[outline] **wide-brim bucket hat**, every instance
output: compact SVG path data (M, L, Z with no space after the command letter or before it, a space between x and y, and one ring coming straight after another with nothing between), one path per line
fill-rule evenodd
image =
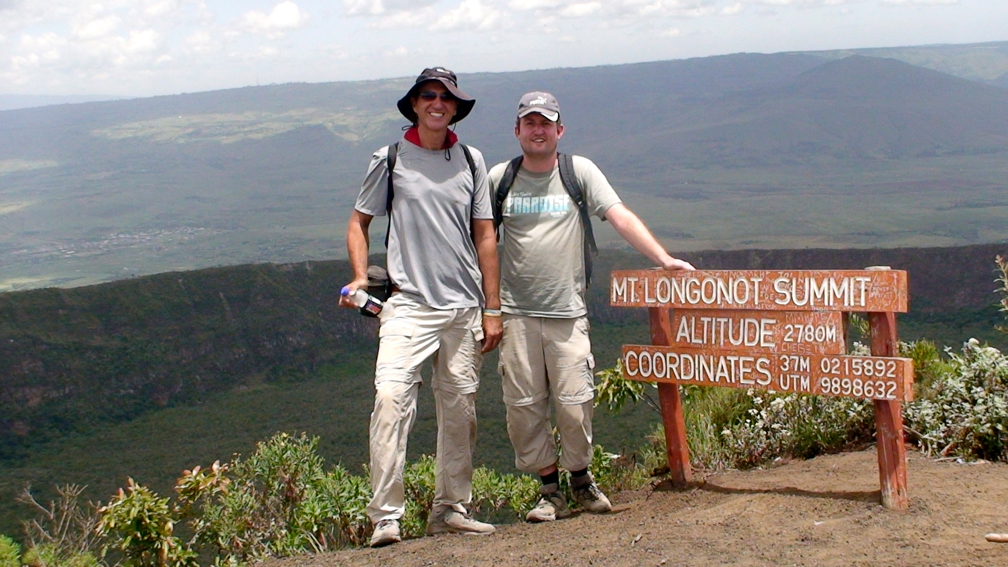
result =
M410 89L398 102L397 106L404 117L414 124L418 123L418 117L412 107L411 97L416 96L421 85L430 81L440 82L458 101L458 106L456 114L449 123L453 124L459 122L470 113L475 104L475 98L462 92L458 87L456 73L442 67L426 68L417 78L414 85Z

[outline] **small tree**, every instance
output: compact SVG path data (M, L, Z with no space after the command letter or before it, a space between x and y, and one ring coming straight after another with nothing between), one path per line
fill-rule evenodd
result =
M36 518L23 522L28 545L20 561L26 565L39 565L47 567L84 567L98 565L97 555L100 551L100 539L95 530L98 522L97 504L90 502L83 504L80 499L86 487L75 485L56 486L57 499L44 505L35 498L29 484L19 495L17 500L32 507L36 513Z

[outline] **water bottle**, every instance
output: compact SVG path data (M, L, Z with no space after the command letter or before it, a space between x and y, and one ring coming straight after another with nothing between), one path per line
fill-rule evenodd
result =
M341 288L341 295L347 297L356 306L366 312L376 317L381 314L385 305L382 301L372 296L362 289L358 289L352 292L348 287Z

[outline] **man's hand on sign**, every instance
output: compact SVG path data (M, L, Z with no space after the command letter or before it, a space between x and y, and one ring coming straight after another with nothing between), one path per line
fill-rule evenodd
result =
M695 267L690 263L684 260L674 258L669 256L667 261L663 262L661 267L666 270L695 270Z

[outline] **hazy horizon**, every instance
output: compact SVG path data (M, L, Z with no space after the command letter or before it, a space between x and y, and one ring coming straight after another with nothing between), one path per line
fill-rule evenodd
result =
M424 66L443 65L461 73L503 72L686 59L738 53L771 53L978 43L1008 40L1003 22L1008 21L1008 2L993 0L624 0L610 2L575 0L350 0L332 4L316 0L119 0L100 4L85 0L55 0L46 3L0 0L0 95L146 97L281 83L351 81L415 76Z

